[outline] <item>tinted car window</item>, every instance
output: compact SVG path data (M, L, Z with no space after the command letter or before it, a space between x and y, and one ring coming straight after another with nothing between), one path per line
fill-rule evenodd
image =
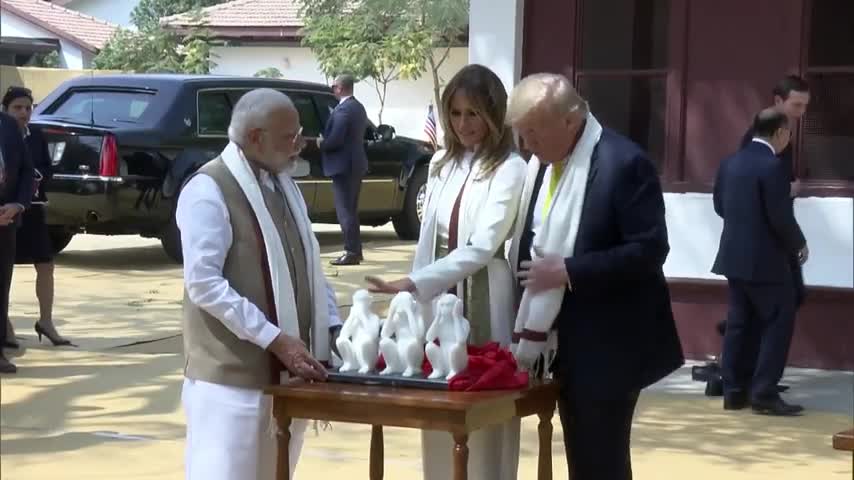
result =
M89 123L94 119L95 124L104 125L112 125L124 123L139 123L143 115L149 108L155 98L154 93L140 92L105 91L91 90L82 90L72 91L61 99L59 104L52 107L48 114L82 123Z
M308 137L317 137L323 131L323 125L321 122L316 109L314 103L309 95L297 93L287 93L295 105L299 113L301 125L303 129L303 136Z
M324 128L332 112L339 102L333 95L314 95L314 99L320 114L321 124ZM365 139L369 140L373 140L375 136L374 127L370 119L366 128Z
M325 126L326 123L333 109L337 106L339 102L334 96L330 95L315 95L314 97L318 107L320 113L320 117L321 125Z
M200 135L226 135L231 116L232 104L227 92L223 91L203 91L198 93L198 130Z

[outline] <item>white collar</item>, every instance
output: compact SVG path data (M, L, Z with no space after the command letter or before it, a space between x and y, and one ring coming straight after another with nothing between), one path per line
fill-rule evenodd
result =
M354 97L351 95L347 96L345 96L340 99L339 101L339 105L346 101L347 100Z
M754 137L751 141L759 143L766 145L771 150L774 155L778 154L777 153L773 146L768 142L765 140L758 137Z

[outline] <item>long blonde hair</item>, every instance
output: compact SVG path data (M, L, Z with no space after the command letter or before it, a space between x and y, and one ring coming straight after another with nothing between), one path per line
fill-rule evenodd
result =
M487 133L475 154L474 160L482 159L481 175L479 179L491 176L506 159L514 148L512 130L505 123L508 95L499 77L488 68L476 63L462 68L450 81L443 92L441 100L442 104L440 118L444 133L444 142L447 147L445 154L434 166L431 175L436 176L449 162L459 162L463 157L466 149L455 134L450 118L451 105L454 95L458 93L465 95L474 107L476 112L487 126Z

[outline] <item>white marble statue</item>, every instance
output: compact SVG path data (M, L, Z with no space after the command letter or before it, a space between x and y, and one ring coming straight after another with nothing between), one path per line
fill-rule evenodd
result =
M380 345L386 367L380 374L385 375L400 373L404 376L409 377L421 373L424 353L425 332L426 327L418 309L418 305L411 293L407 292L399 292L390 303L388 315L382 326Z
M468 361L467 344L470 332L470 326L468 320L463 317L463 301L452 294L444 294L439 298L436 317L427 332L425 340L428 342L425 351L433 369L428 378L434 379L444 377L448 380L465 369ZM438 338L441 344L437 346L433 341Z
M359 373L365 374L372 370L376 365L379 353L379 340L380 320L378 316L371 311L372 297L368 291L363 289L355 292L353 296L353 304L348 317L343 325L336 343L343 363L339 370L341 372L353 371L358 369Z

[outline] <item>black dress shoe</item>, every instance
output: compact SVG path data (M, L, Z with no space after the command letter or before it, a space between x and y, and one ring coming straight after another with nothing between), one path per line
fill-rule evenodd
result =
M723 383L719 376L718 378L711 378L707 381L705 391L705 396L714 397L718 397L723 395Z
M331 261L330 260L330 264L336 266L359 265L363 259L362 255L349 253L345 253L338 258Z
M781 393L788 391L790 387L787 385L778 384L777 386L777 390L780 394Z
M17 373L17 367L4 356L0 353L0 373Z
M800 415L804 409L801 405L789 404L779 397L772 400L753 400L751 404L753 411L760 414L776 416L795 416Z
M737 392L735 393L724 394L724 400L723 404L724 410L740 410L746 408L749 404L748 398L746 393L742 392Z

